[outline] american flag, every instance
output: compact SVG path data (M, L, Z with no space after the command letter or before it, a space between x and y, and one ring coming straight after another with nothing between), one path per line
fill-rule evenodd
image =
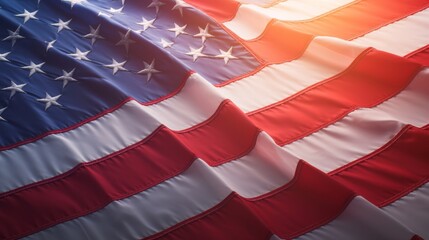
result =
M429 239L429 68L429 0L84 0L0 0L0 239L213 239Z

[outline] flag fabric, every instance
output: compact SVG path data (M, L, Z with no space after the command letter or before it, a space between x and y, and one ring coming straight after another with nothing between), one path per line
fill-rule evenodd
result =
M286 0L108 0L1 0L0 6L0 239L310 239L429 239L429 44L429 0Z

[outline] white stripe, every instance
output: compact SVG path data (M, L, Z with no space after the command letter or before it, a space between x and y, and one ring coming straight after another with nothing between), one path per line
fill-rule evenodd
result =
M169 128L173 130L181 130L189 128L206 120L214 114L224 99L216 92L216 88L206 80L197 74L193 74L187 81L183 89L179 93L172 97L156 104L145 107L145 110Z
M255 38L261 35L269 22L273 19L288 21L299 21L311 19L345 5L354 2L354 0L320 0L316 1L312 0L289 0L275 5L269 8L265 8L254 5L246 4L240 5L240 6L236 14L232 20L224 23L223 24L243 39L248 40Z
M287 151L296 156L305 160L322 171L329 172L357 159L365 156L381 147L393 138L404 126L404 124L410 124L419 127L429 124L429 109L428 105L429 101L429 69L423 69L414 79L407 88L394 97L373 108L364 108L356 110L337 122L306 137L284 146Z
M369 33L352 41L354 42L374 47L378 49L402 56L404 56L411 52L412 52L429 44L429 8L391 24L385 26L375 31Z
M366 48L359 45L335 38L327 37L315 37L299 59L281 64L270 65L253 75L227 85L218 90L225 98L229 98L240 108L245 112L249 112L277 102L286 98L314 84L336 75L347 69L347 68Z
M355 197L344 211L337 218L326 225L305 234L297 238L299 240L314 240L318 239L331 240L343 239L358 240L362 239L371 240L385 239L398 240L410 239L414 234L406 227L376 207L365 200L361 197Z
M154 234L211 208L222 201L226 196L234 191L242 196L252 198L269 192L285 184L293 178L298 160L288 154L274 143L266 133L259 134L255 148L248 155L236 160L217 167L210 167L201 160L197 159L187 170L179 175L131 197L111 203L106 207L96 212L55 226L35 234L27 238L45 239L137 239Z
M392 139L404 126L402 123L392 120L385 114L375 111L371 111L367 109L360 109L352 113L335 123L319 131L284 146L287 151L304 160L320 170L327 172L334 170L362 157L378 149Z
M276 144L268 134L262 132L258 137L254 148L249 154L238 159L213 168L213 171L232 189L244 197L249 198L256 197L271 191L283 185L291 180L294 176L297 164L299 159L288 153Z
M396 219L400 221L424 239L429 239L429 183L426 184L398 200L383 208L383 212L384 211Z
M153 132L161 123L172 129L179 130L188 128L207 119L212 116L223 99L215 93L215 88L195 73L187 81L181 92L172 97L157 104L145 106L133 101L127 103L115 111L67 132L49 135L37 141L8 150L0 151L0 192L4 192L66 172L80 163L93 161L124 148L143 139Z

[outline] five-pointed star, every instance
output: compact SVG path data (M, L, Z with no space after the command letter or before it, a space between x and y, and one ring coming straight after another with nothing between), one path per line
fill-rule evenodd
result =
M199 57L203 57L208 55L203 54L202 51L204 47L203 45L202 47L201 47L197 49L190 47L189 46L190 50L190 51L184 54L191 56L193 56L193 62L195 62L198 58Z
M186 34L186 32L184 31L187 26L186 24L182 26L177 25L179 24L174 23L175 27L173 28L168 29L168 31L176 32L175 33L175 37L176 37L181 34Z
M199 29L199 33L194 35L194 37L201 37L202 39L202 43L204 43L205 42L207 38L213 37L215 37L208 32L209 27L208 23L204 29L200 28L202 27L198 27Z
M46 63L44 62L37 64L33 63L35 62L30 61L30 65L21 67L21 68L25 69L29 69L30 71L29 76L31 76L35 73L37 72L41 73L45 73L43 72L45 71L41 70L41 67Z
M107 18L111 18L113 16L111 15L100 11L99 13L98 11L98 16L103 16Z
M108 10L107 11L112 14L122 14L122 9L123 11L124 6L121 7L116 9L112 8L111 8Z
M182 0L175 0L175 4L172 9L173 10L179 10L179 11L182 17L183 15L183 7L185 7L186 3Z
M138 22L137 24L143 26L143 31L146 31L149 27L152 28L156 28L153 24L156 19L157 18L151 19L153 20L148 20L143 17L142 18L142 22Z
M46 48L46 52L51 48L53 48L53 44L57 41L55 40L51 40L53 41L47 42L48 43Z
M89 61L88 56L87 58L87 54L91 51L87 51L83 52L79 49L77 48L75 48L76 52L74 53L68 54L68 55L73 57L78 60L85 60Z
M121 45L125 46L126 51L128 54L129 46L129 45L135 43L135 41L130 39L130 34L131 30L130 29L124 34L120 32L119 34L121 35L121 40L115 44L117 45L115 46L119 46Z
M7 120L5 119L1 116L4 111L5 111L7 107L3 108L1 108L0 111L0 120L5 121Z
M226 65L230 59L237 59L237 57L233 56L232 53L232 47L231 47L227 50L229 51L224 51L220 49L219 48L220 54L215 56L217 58L223 58Z
M17 92L25 93L25 92L22 88L27 84L16 84L15 82L11 81L11 85L8 87L2 88L2 90L9 91L11 91L10 96L11 99L15 94Z
M2 40L4 41L11 40L12 44L12 48L16 42L17 39L23 39L24 37L20 35L19 36L20 26L14 31L8 30L9 34L9 36L8 36Z
M60 20L56 23L52 23L51 25L58 27L58 28L57 32L59 32L64 29L66 29L71 30L71 29L68 25L71 21L72 19L69 20L65 22L63 20L59 19Z
M12 52L7 52L3 53L0 53L0 61L5 61L9 62L9 61L6 57Z
M144 61L145 68L138 72L140 74L145 74L149 77L147 77L147 81L151 81L150 80L152 76L152 74L154 74L159 72L161 72L157 70L154 68L155 62L155 61L154 58L150 64L149 64L145 62Z
M57 102L58 100L61 96L61 94L56 96L50 96L47 92L45 98L36 99L37 101L45 103L45 111L50 107L53 105L60 106L62 105Z
M152 1L147 7L147 8L154 7L156 9L156 13L158 13L159 12L159 8L164 5L166 4L164 3L159 0L152 0Z
M30 12L25 9L24 8L24 13L14 15L18 17L22 17L24 18L24 22L25 24L28 20L33 19L39 19L36 17L35 16L38 11L39 10L33 11L35 12Z
M162 38L160 42L163 48L171 48L173 44L173 42L170 42L164 39L163 40Z
M66 70L62 70L63 74L63 75L56 78L54 79L57 80L63 81L63 88L67 85L69 81L77 81L74 77L73 79L73 74L75 70L76 69L73 69L69 72L64 71Z
M121 62L117 62L116 60L112 58L112 64L104 65L105 67L110 68L113 70L113 75L115 75L119 69L120 70L127 71L127 69L122 66L127 62L125 61Z
M100 28L101 24L100 26L99 24L95 30L92 26L88 26L90 27L90 33L87 34L82 37L87 38L91 39L91 44L93 45L96 41L98 39L105 39L99 34Z
M71 8L73 8L75 4L81 4L87 1L88 0L63 0L61 1L68 2L71 4Z

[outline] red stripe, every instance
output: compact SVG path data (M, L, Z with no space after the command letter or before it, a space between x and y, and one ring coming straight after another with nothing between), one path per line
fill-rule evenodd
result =
M336 76L306 89L282 101L255 112L249 113L249 117L257 126L270 134L278 144L283 145L303 137L316 131L340 119L352 111L360 107L372 107L395 95L406 87L420 69L421 66L394 55L374 50L370 50L361 55L348 69Z
M333 180L323 173L301 160L298 164L294 179L287 184L269 194L253 199L246 199L234 194L213 208L153 236L148 239L267 239L267 228L273 233L282 238L292 238L317 228L335 219L348 205L355 195L349 190Z
M296 237L328 223L341 214L355 196L353 192L332 180L327 178L327 175L301 160L297 167L294 179L288 184L274 192L251 201L248 205L263 222L278 236L282 238L288 239Z
M374 204L380 207L386 206L426 183L429 179L429 130L412 127L407 127L390 142L375 152L362 158L329 174L336 180L364 197Z
M180 132L177 135L180 140L200 158L207 162L209 165L214 166L227 162L245 155L252 150L256 142L257 136L260 132L258 128L256 128L243 112L234 105L231 101L227 100L222 103L215 114L208 120L188 130Z
M259 57L263 59L268 63L280 63L293 60L299 58L304 52L314 37L313 35L306 34L287 28L287 25L279 21L273 20L268 25L263 34L255 40L245 41L240 41L244 44Z
M145 140L119 152L94 162L79 165L72 170L49 180L40 182L34 185L25 187L2 196L0 200L0 239L12 239L19 238L71 219L88 214L102 208L112 201L128 197L160 183L165 180L178 174L188 168L195 158L175 137L167 128L160 128ZM168 149L168 151L159 151L159 149Z
M411 60L419 63L425 66L429 66L429 45L426 45L426 46L415 51L405 56L407 58Z
M425 0L412 0L402 1L380 0L362 0L343 8L341 8L326 15L313 19L305 21L285 22L289 28L309 34L315 35L332 36L350 40L363 35L395 21L401 19L426 8L429 6L429 1Z
M78 165L73 169L56 177L20 188L0 195L0 222L4 223L0 228L0 237L22 236L79 216L98 210L112 201L124 198L142 191L182 172L192 163L195 158L191 151L213 166L218 165L244 155L251 151L255 144L259 131L247 118L248 117L229 101L224 101L213 116L206 121L186 131L175 133L161 127L145 140L126 149L93 162ZM169 151L159 151L165 148Z
M186 0L184 1L203 11L210 16L216 19L217 21L222 22L228 21L234 17L240 5L240 3L236 1L232 0L215 0L217 1L209 0Z
M157 234L145 239L160 239L179 240L188 239L221 240L235 240L240 239L259 240L268 239L273 235L250 210L250 209L246 207L245 200L241 199L237 194L231 194L223 201L211 209Z

